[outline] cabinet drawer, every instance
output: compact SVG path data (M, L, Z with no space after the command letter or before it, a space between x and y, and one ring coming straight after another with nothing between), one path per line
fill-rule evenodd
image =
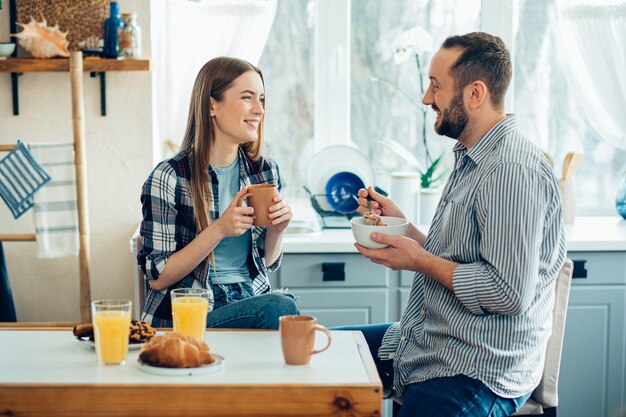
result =
M324 289L293 289L293 294L297 296L299 301L298 306L300 313L317 317L319 323L328 327L380 323L388 321L387 313L388 309L387 298L388 289L379 288L359 289L353 288L336 288L331 291Z
M307 288L320 287L388 287L388 271L385 267L373 263L359 254L288 254L284 256L283 262L278 272L279 286L293 288L303 287Z
M574 285L620 284L626 284L626 252L569 252L568 256L574 263L574 271L572 283Z

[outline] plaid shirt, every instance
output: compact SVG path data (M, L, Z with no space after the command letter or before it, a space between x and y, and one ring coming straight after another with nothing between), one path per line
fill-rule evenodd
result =
M137 256L137 261L145 277L145 303L142 319L159 327L172 327L170 291L176 288L205 288L213 291L213 285L209 279L207 262L201 262L192 272L170 287L161 291L153 290L147 280L158 279L170 256L190 243L198 235L190 186L191 170L189 158L185 153L181 152L170 159L159 163L144 183L141 196L143 219L140 229L143 245ZM257 295L269 292L270 286L267 275L278 268L282 259L282 254L270 268L265 265L264 250L266 227L252 227L252 247L247 261L252 281L253 292ZM282 186L278 165L270 158L261 158L255 161L248 158L240 147L238 156L240 168L240 187L260 183L276 184L280 193ZM215 172L209 167L213 197L208 210L211 222L219 217L218 209L219 205L218 182Z

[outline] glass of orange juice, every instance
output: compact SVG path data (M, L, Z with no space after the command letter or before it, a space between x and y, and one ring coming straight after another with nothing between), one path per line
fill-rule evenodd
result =
M95 346L99 364L106 365L124 365L128 349L131 314L131 301L127 300L99 300L91 302L94 331Z
M207 289L195 288L179 288L171 291L172 309L173 323L174 331L182 333L187 336L195 337L200 340L204 340L204 335L206 328L206 321L209 310L209 301L212 295Z

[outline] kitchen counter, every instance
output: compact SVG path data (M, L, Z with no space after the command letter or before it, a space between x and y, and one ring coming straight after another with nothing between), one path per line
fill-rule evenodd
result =
M566 225L567 247L569 251L626 251L626 221L620 217L577 217L573 225ZM287 235L284 240L284 253L357 253L352 234L351 229L326 229L315 233ZM424 232L428 229L428 225L422 225L417 227Z

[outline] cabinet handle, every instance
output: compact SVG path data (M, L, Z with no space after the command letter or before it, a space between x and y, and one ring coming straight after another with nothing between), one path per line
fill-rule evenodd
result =
M322 263L323 281L345 281L345 262L330 262L328 263Z
M587 274L588 272L586 268L585 267L587 260L573 260L574 267L573 270L572 278L574 279L578 279L587 278Z

